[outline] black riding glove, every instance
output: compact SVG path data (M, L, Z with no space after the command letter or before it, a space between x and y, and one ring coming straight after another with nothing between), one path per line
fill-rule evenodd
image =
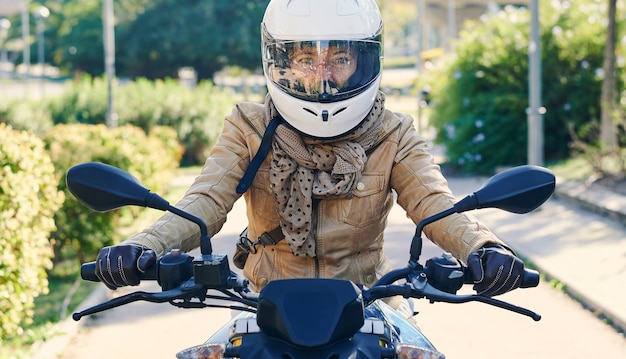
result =
M490 296L488 297L499 295L520 287L523 277L524 269L524 265L522 261L514 255L511 251L500 245L494 244L488 244L478 250L471 253L468 259L467 265L474 282L474 289L479 295Z
M140 284L139 273L143 273L156 262L156 256L154 251L135 245L119 245L115 246L105 247L100 250L96 263L96 276L109 288L114 290L120 287L130 285L134 286Z

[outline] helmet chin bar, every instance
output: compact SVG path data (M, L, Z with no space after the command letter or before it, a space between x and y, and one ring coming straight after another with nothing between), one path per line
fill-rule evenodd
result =
M297 128L287 122L286 125L292 128L298 133L304 137L316 140L332 141L343 137L349 133L355 128L359 127L365 120L369 111L368 111L358 123L353 127L339 134L330 136L318 136L308 133L304 132ZM311 109L302 108L303 111L309 112L313 115L315 115ZM324 112L328 112L324 109L321 114L322 120L326 114L328 117L328 113L324 114ZM339 110L342 111L347 108L344 108ZM324 126L331 126L329 125L321 125Z
M335 110L331 115L327 109L323 109L320 113L317 112L313 109L305 107L303 107L302 110L307 112L316 117L316 118L320 118L321 117L323 124L328 123L330 117L336 117L338 114L347 109L347 107L343 107L336 110Z
M338 102L323 103L319 101L309 101L297 98L287 93L277 85L272 82L267 83L269 94L277 110L290 126L307 137L316 139L329 140L341 137L360 125L369 113L379 92L381 76L377 77L365 91L357 95Z

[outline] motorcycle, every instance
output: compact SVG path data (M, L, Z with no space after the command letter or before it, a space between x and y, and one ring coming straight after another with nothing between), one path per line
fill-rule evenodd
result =
M496 208L519 214L527 213L537 208L551 196L555 187L555 176L543 167L525 165L503 171L490 178L480 189L462 199L449 209L424 219L418 223L410 245L408 266L387 273L368 289L345 280L320 278L287 279L271 281L257 294L248 289L248 281L231 271L227 255L212 254L211 239L202 220L169 204L166 200L141 185L137 179L119 168L96 162L75 165L67 173L66 180L70 192L85 205L95 211L106 211L129 205L136 205L171 212L198 224L201 233L200 246L201 255L195 258L176 249L162 257L149 271L141 275L141 280L156 280L163 291L154 293L139 291L120 296L73 314L74 320L136 301L166 303L183 308L223 307L241 312L203 344L180 351L177 355L179 359L202 358L360 358L441 359L445 358L418 328L385 303L383 299L395 296L450 303L480 302L527 316L536 321L541 319L540 314L498 299L472 294L456 294L464 284L473 284L468 269L448 253L428 259L422 266L420 259L422 248L422 231L425 226L449 215L484 208ZM521 288L536 287L539 282L539 273L526 268ZM95 262L81 265L81 278L96 282ZM215 304L216 300L234 304Z

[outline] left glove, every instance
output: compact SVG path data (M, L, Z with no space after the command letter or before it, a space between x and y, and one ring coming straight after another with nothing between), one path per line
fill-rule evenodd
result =
M499 295L520 287L523 278L524 270L524 265L522 261L514 255L511 251L500 245L494 244L488 244L476 251L472 252L468 258L467 264L474 283L474 289L479 295L490 296L488 297Z
M140 283L139 275L156 263L156 256L154 251L135 245L118 245L116 246L105 247L100 250L96 263L96 276L109 288L113 290L123 286L134 286Z

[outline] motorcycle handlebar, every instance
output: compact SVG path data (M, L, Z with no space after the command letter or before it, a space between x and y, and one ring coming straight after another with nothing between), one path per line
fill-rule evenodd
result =
M100 282L100 279L96 275L96 262L89 262L81 265L80 274L82 279L88 281L96 282ZM140 280L157 280L157 264L148 269L145 273L140 273L139 276Z
M534 270L525 268L522 282L519 288L529 288L538 286L540 280L540 276L539 272ZM96 266L95 262L90 262L82 264L80 272L81 278L88 281L96 282L100 281L96 274ZM158 265L154 265L145 272L139 275L140 280L158 280L157 273L157 269ZM466 284L473 284L469 271L467 271L464 279Z
M522 281L520 288L529 288L538 286L538 285L540 281L540 275L538 271L530 269L524 269L524 273Z

